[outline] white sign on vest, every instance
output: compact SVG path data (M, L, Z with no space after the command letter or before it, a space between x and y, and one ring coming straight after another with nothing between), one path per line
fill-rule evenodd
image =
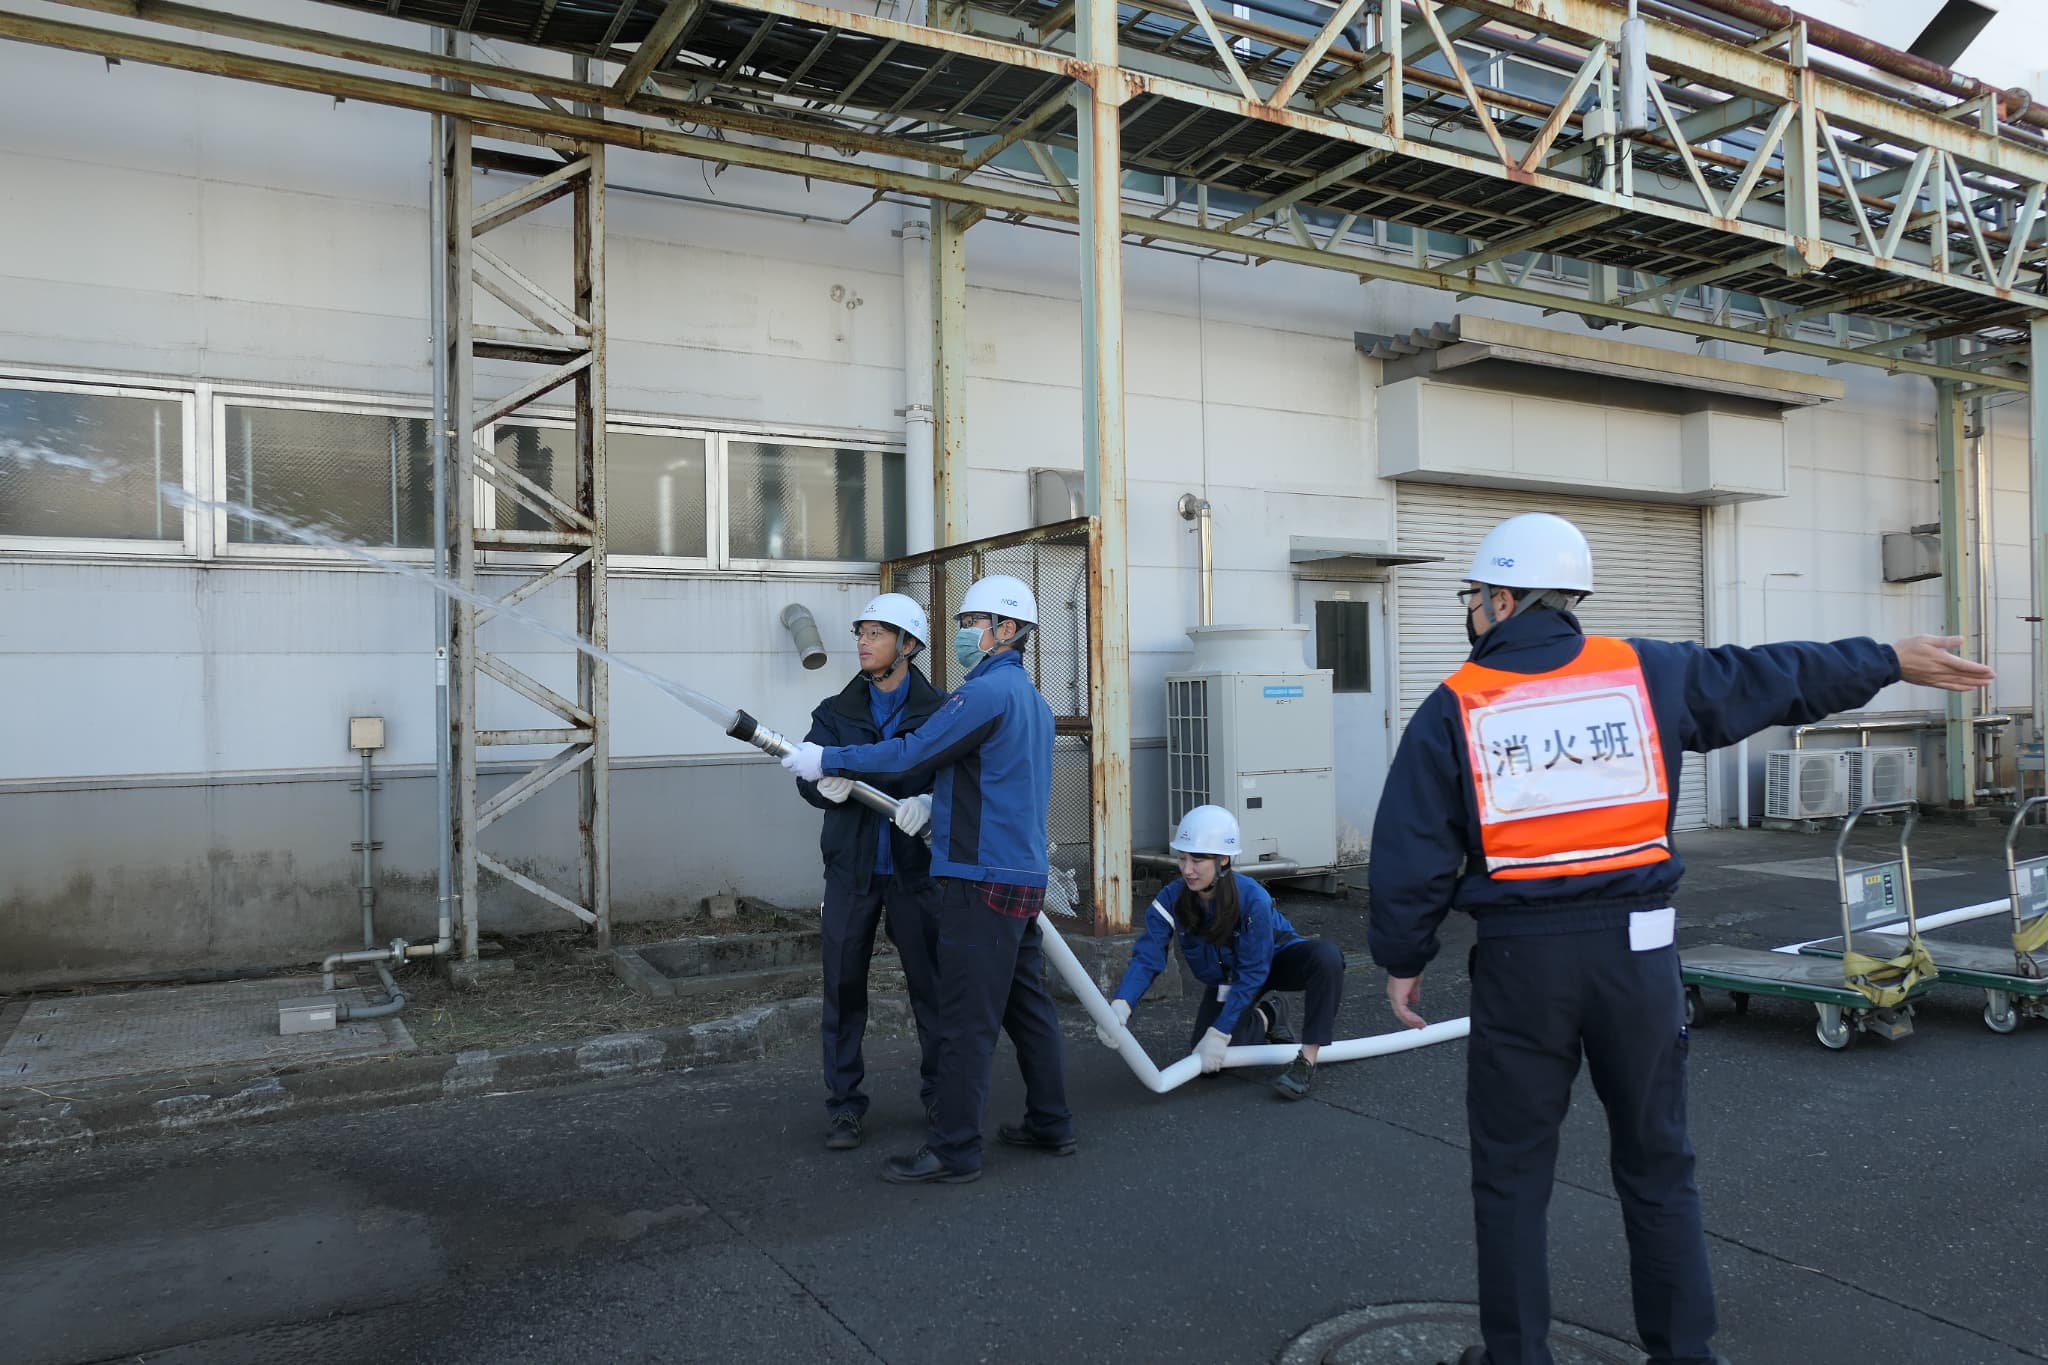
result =
M1478 782L1481 823L1488 824L1631 804L1666 797L1664 772L1648 739L1654 732L1648 700L1639 681L1587 685L1589 678L1573 678L1556 691L1541 684L1511 691L1497 703L1474 708L1467 714L1468 742Z

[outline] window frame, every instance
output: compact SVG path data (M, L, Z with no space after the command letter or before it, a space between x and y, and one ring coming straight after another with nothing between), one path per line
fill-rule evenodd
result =
M179 467L175 481L187 498L203 499L209 496L200 469L205 462L195 457L200 438L198 394L192 385L111 377L10 369L0 373L0 387L11 391L67 393L176 402L179 414ZM199 512L191 507L178 508L179 535L162 539L61 536L0 535L0 554L38 557L80 557L134 559L192 559L200 557Z
M432 567L432 547L362 547L354 552L303 544L241 544L230 541L231 512L216 503L226 496L231 407L338 413L433 422L432 409L422 397L338 389L126 375L22 366L0 367L0 387L173 401L179 404L181 455L177 484L197 505L183 509L178 538L159 541L74 537L0 536L0 560L155 560L231 566L290 565L369 569L360 556ZM608 412L607 431L702 440L705 444L706 553L698 555L608 554L607 569L632 576L873 582L880 561L735 558L730 554L730 442L741 441L877 452L902 459L908 452L901 432L640 413ZM573 423L573 412L557 407L533 407L490 424L476 438L494 448L498 425L527 423L561 429ZM478 569L549 566L559 558L553 553L477 551ZM479 475L472 486L478 529L496 529L496 488Z
M269 410L325 412L425 421L431 430L434 415L428 406L403 399L321 391L258 388L253 386L211 385L208 406L212 436L210 444L212 486L220 491L213 498L224 502L228 485L229 406L251 407ZM362 554L404 563L433 565L433 547L362 546L351 552L305 544L246 544L233 542L229 534L230 510L217 504L207 509L214 560L221 561L260 561L329 564L361 563Z
M872 567L886 561L762 559L737 557L730 551L731 489L729 446L732 441L814 447L831 450L852 449L908 456L903 444L848 436L824 435L797 435L781 432L748 432L721 430L718 434L717 450L721 481L726 496L719 508L719 538L722 552L721 567L736 573L838 578L872 572Z
M725 537L723 510L723 462L719 431L678 419L607 413L607 437L616 433L700 439L705 445L706 546L704 555L652 555L607 553L605 560L608 572L703 574L717 571L723 557ZM558 409L533 409L493 421L479 437L494 452L500 427L535 426L553 430L573 430L574 414ZM478 552L478 565L544 567L555 563L560 556L544 552L491 550ZM497 529L497 488L481 476L477 479L476 523L480 529Z

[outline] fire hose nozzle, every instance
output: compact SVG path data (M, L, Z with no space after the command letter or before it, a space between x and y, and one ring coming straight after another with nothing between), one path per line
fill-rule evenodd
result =
M797 746L781 734L763 726L744 710L739 710L732 725L727 731L728 736L752 745L774 757L781 758L795 751ZM867 783L855 782L850 793L850 797L886 816L893 819L900 803Z

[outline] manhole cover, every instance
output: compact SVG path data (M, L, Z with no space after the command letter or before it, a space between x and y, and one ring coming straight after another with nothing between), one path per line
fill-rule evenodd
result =
M1480 1341L1477 1306L1472 1304L1423 1302L1374 1306L1341 1314L1303 1332L1280 1354L1279 1365L1455 1365L1464 1348ZM1641 1365L1643 1354L1633 1346L1571 1324L1553 1323L1549 1341L1557 1365Z

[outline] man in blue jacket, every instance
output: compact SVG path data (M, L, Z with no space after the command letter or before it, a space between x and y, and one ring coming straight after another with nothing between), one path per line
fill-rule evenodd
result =
M1961 641L1921 636L1886 645L1867 639L1740 648L1585 636L1572 610L1593 588L1590 549L1575 525L1535 513L1504 521L1482 541L1462 593L1472 659L1417 708L1395 754L1374 828L1369 943L1397 1018L1419 1029L1420 976L1438 950L1437 927L1453 906L1475 916L1467 1095L1482 1337L1459 1365L1550 1365L1546 1218L1559 1135L1582 1054L1608 1115L1613 1179L1625 1219L1637 1329L1652 1365L1712 1365L1715 1309L1685 1110L1686 1037L1672 901L1683 867L1669 844L1683 756L1867 704L1880 689L1902 680L1961 692L1989 683L1993 671L1949 652Z
M1067 1156L1075 1150L1072 1117L1065 1098L1063 1047L1055 1010L1045 986L1038 919L1047 880L1047 823L1054 742L1053 714L1030 680L1019 651L1036 623L1036 599L1023 581L998 574L970 585L956 619L955 654L967 677L917 733L854 748L801 744L782 764L807 781L829 774L888 782L936 770L932 793L907 803L897 822L914 832L930 816L933 872L941 887L938 962L941 1039L936 1112L928 1140L915 1154L887 1159L883 1176L894 1183L967 1182L980 1176L984 1112L998 1033L1010 1033L1026 1087L1026 1118L997 1132L1004 1142Z
M857 1148L870 1099L860 1090L864 1075L862 1044L868 1008L868 978L878 920L884 916L902 966L921 1048L921 1097L928 1113L936 1098L938 1039L936 979L937 889L930 876L930 851L923 841L867 807L848 800L853 780L830 776L817 783L798 780L803 799L826 812L820 839L827 880L822 915L823 1004L821 1032L828 1115L826 1147L837 1150ZM940 707L944 699L913 661L930 634L925 611L907 595L891 593L872 598L854 625L860 674L814 710L808 740L823 745L859 745L913 733ZM882 789L893 798L912 798L930 790L929 777L885 784ZM921 808L905 818L920 826Z

